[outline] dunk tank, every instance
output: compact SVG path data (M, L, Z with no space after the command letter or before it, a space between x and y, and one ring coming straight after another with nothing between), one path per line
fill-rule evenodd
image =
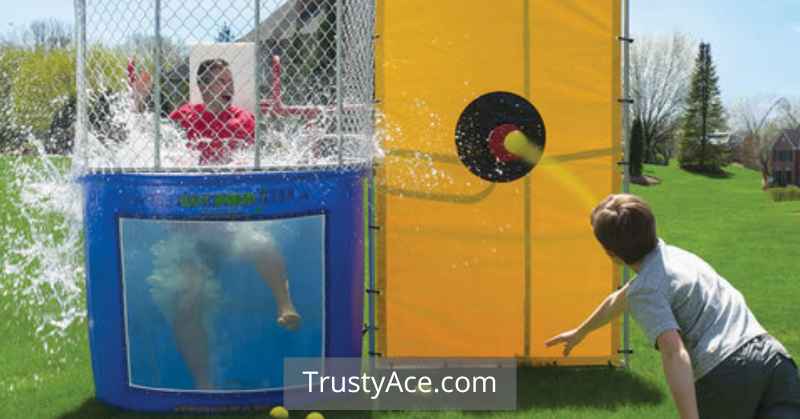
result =
M625 328L616 322L590 336L566 359L543 341L576 325L624 278L593 238L588 215L596 202L623 186L622 118L627 103L620 84L622 45L620 1L509 0L497 4L476 0L232 0L212 2L77 0L78 44L78 124L75 163L81 166L85 205L89 332L97 397L110 404L138 410L212 409L279 404L284 390L283 360L290 357L439 358L512 358L531 365L623 365L628 352Z
M76 153L84 192L89 334L97 398L114 405L137 410L219 409L280 404L283 389L283 360L287 357L360 357L365 273L365 198L375 150L373 131L373 6L371 1L209 1L76 1L78 29L78 123Z

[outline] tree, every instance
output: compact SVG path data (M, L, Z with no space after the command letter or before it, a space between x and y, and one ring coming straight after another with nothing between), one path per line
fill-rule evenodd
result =
M638 177L642 176L643 162L643 130L642 121L638 118L636 118L633 123L631 130L630 151L629 149L630 157L629 155L630 165L630 175L633 177Z
M796 129L800 129L800 97L796 97L792 99L787 98L781 108L782 112L779 121L785 127Z
M41 50L47 51L66 48L72 44L73 31L72 26L54 19L47 20L36 20L26 27L10 30L4 34L2 42L10 46L14 46L26 49Z
M682 135L679 152L680 164L682 168L706 173L720 173L723 166L727 165L729 157L723 147L714 144L709 141L710 134L727 128L725 111L722 104L718 84L718 78L712 58L710 44L706 43L701 43L692 75L690 89L682 126Z
M800 129L800 102L797 98L793 100L786 97L776 97L771 95L742 99L735 104L732 110L732 114L735 126L746 135L743 154L752 161L742 162L748 166L761 171L763 186L767 186L770 173L769 163L772 147L783 129Z
M137 58L139 63L152 67L154 59L154 52L158 43L155 36L142 34L134 34L129 37L117 48L117 52L123 56L132 56ZM189 57L189 48L184 44L167 37L162 37L160 42L161 58L161 64L165 68L179 65Z
M10 47L0 47L0 152L19 151L26 135L26 131L23 126L18 123L14 109L14 104L12 92L14 77L21 58L21 51Z
M235 38L234 37L231 27L226 23L224 23L215 39L218 43L226 43L233 42Z
M644 37L634 43L631 50L631 94L634 101L632 107L633 115L642 122L643 161L647 163L668 163L673 154L676 133L680 125L680 119L689 89L689 84L692 66L692 42L687 35L675 33L670 36Z
M75 57L73 51L63 49L54 51L34 50L24 51L18 62L18 66L14 75L10 92L13 102L15 117L22 126L30 127L34 135L42 139L49 130L52 118L56 111L75 95Z
M35 49L42 49L49 50L66 48L71 43L72 35L72 30L70 26L54 19L48 20L38 20L31 23L28 31L32 44Z
M785 97L759 96L739 100L732 108L733 125L744 134L745 139L742 145L741 163L748 167L762 171L762 185L767 186L770 171L769 167L770 153L777 136L781 129L796 127L800 125L794 122L793 106Z

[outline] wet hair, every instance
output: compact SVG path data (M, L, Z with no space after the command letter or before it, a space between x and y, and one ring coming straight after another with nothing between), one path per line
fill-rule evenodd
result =
M631 264L640 261L657 246L658 240L656 232L655 216L647 203L639 197L629 194L613 194L605 198L601 203L596 206L591 215L591 222L595 236L605 249L617 256L627 264Z
M226 68L230 68L228 62L222 59L209 59L201 62L198 67L197 72L197 76L198 84L208 85L213 82L218 72Z

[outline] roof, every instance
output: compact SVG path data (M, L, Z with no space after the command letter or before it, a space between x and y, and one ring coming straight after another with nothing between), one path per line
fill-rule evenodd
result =
M800 128L796 128L792 129L785 129L781 131L779 135L779 139L785 139L790 142L795 149L800 149Z
M800 127L792 129L783 129L778 132L775 137L775 141L771 143L773 148L778 144L784 141L790 145L791 149L796 150L800 150Z
M715 132L707 134L708 141L710 144L717 145L733 145L733 134L726 132Z
M259 39L263 41L270 40L277 41L285 39L291 39L296 35L314 33L320 28L325 18L324 8L326 3L320 4L315 0L288 0L260 23ZM256 35L256 30L252 30L237 41L240 42L254 42Z
M747 139L748 135L746 131L741 130L731 133L729 142L730 141L731 145L737 146L742 144Z

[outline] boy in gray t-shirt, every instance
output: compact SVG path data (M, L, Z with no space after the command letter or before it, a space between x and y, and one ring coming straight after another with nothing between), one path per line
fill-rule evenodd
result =
M681 418L800 418L800 381L796 365L784 347L763 329L747 306L742 295L702 259L691 253L665 243L656 236L655 219L649 206L638 197L626 194L609 196L594 209L591 220L595 236L609 255L617 262L624 263L637 272L636 278L611 295L577 328L561 334L547 341L547 346L563 343L565 356L590 332L605 324L629 308L634 318L642 327L651 343L661 352L664 371Z

